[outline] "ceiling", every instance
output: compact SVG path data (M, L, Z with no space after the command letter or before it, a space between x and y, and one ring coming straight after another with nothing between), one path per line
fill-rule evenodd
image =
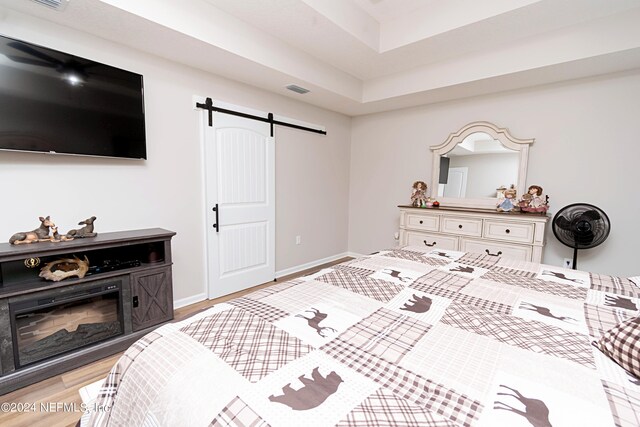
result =
M56 11L31 1L19 0L0 0L5 8L32 15L182 63L309 103L350 115L359 115L504 91L640 68L640 0L184 0L71 0L63 11ZM300 95L284 89L290 83L310 89L311 93Z

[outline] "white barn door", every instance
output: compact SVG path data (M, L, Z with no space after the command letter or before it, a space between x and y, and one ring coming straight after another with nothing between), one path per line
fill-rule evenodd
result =
M213 127L209 127L206 119L204 125L205 170L208 229L208 298L214 298L236 292L275 279L275 147L274 138L270 137L270 127L267 123L220 113L213 113ZM266 117L266 113L256 111L220 102L213 102L218 107Z

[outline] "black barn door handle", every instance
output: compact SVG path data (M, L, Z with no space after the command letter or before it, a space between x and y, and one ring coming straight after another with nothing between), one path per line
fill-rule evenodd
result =
M219 232L219 208L217 203L212 209L215 213L215 223L213 224L213 228L215 228L216 232Z

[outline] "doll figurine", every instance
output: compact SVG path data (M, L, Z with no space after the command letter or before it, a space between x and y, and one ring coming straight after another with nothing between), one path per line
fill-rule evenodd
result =
M517 193L515 188L513 185L509 189L504 190L504 196L498 200L497 207L497 212L509 212L513 210L517 207L516 202L516 197Z
M427 185L422 181L417 181L413 183L413 190L411 195L412 207L421 207L426 206L427 200L426 192L427 190Z
M518 204L523 212L535 212L546 213L548 209L548 196L544 197L542 196L543 191L542 187L536 185L532 185L528 188L528 192L520 199Z

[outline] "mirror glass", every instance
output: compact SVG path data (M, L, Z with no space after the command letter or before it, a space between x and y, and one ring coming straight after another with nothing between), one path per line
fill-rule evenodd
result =
M500 142L485 132L475 132L470 134L450 151L440 157L440 170L438 192L438 197L465 198L483 198L490 197L495 198L500 187L507 188L513 184L517 184L519 168L520 155L518 151L507 148Z

